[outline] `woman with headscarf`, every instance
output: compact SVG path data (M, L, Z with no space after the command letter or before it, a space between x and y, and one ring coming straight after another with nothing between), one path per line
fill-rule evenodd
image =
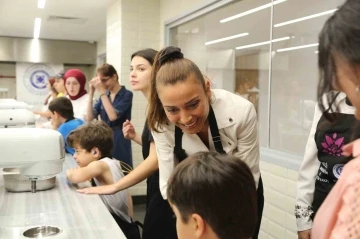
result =
M65 86L68 95L66 96L71 100L73 107L74 113L74 117L80 119L85 120L86 118L87 110L87 106L89 98L89 95L85 89L86 79L85 75L84 74L81 70L75 69L71 69L67 71L66 72L64 76Z

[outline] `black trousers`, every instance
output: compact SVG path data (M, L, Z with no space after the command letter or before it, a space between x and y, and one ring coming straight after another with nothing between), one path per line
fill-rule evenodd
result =
M261 223L263 211L264 205L264 192L262 180L261 176L260 175L259 182L257 192L257 225L253 236L252 239L257 239L259 234Z
M134 222L128 223L130 222L125 221L116 215L111 213L111 214L121 229L127 239L141 239L140 234L140 232L138 226Z
M159 172L157 172L147 179L147 205L146 214L144 220L142 239L177 239L176 224L176 219L169 204L167 200L164 200L161 194L159 187Z

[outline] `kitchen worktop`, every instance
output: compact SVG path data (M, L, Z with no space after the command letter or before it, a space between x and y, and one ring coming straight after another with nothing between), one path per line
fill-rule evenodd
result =
M55 226L63 230L60 234L45 238L58 239L108 239L106 238L126 239L121 230L98 195L87 195L76 192L77 187L91 186L89 182L78 185L73 185L67 181L65 173L67 169L75 167L76 163L69 154L67 155L63 165L63 171L56 176L56 184L54 188L44 191L39 191L35 193L27 192L13 193L7 191L4 187L3 177L0 174L0 238L3 239L24 239L23 232L28 229L37 226Z

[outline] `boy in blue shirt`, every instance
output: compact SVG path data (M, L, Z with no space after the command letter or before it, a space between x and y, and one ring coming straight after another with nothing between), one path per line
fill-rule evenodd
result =
M64 97L59 97L52 100L49 105L49 110L51 114L51 121L53 128L62 134L65 144L65 148L66 152L72 155L75 153L74 149L68 146L66 142L66 139L70 132L74 130L85 123L83 120L74 118L73 106L71 102L68 98Z

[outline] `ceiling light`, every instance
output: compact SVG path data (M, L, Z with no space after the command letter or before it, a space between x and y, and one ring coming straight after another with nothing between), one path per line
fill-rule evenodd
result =
M256 12L270 7L273 5L276 5L283 2L284 2L288 0L276 0L272 2L274 3L270 3L257 7L233 16L220 20L220 23L224 23L242 17Z
M41 22L41 18L35 18L34 31L34 39L38 39L40 34Z
M313 52L316 54L317 54L320 52L318 51Z
M289 37L282 37L284 38L280 38L274 39L270 41L261 42L253 44L241 46L234 48L237 50L248 48L250 48L263 45L270 44L272 42L276 42L288 40L291 38Z
M339 9L334 9L332 10L331 10L315 14L300 18L284 22L277 24L274 25L274 27L279 27L287 25L298 22L314 18L319 17L325 15L331 14L338 10Z
M277 52L282 52L295 50L300 49L312 47L315 47L319 45L319 43L315 43L313 44L303 45L294 47L279 49L278 48Z
M38 0L38 8L43 9L44 9L46 1L47 0Z
M225 41L237 38L243 37L249 35L249 33L242 33L240 34L239 34L223 38L222 38L215 40L206 42L205 45L209 45Z

